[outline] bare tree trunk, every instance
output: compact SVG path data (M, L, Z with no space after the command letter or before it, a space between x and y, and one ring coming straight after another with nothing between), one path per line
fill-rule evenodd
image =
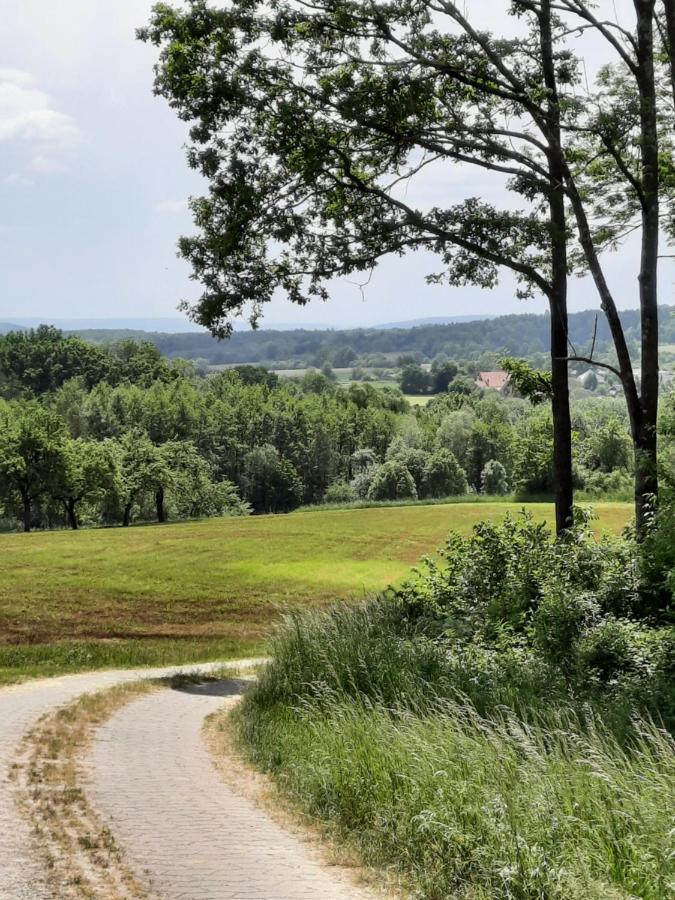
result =
M641 262L639 280L641 318L641 375L640 420L635 443L636 480L635 486L636 517L638 534L644 531L650 509L658 494L657 451L657 430L659 375L658 332L658 296L657 287L659 240L659 149L656 88L654 64L654 36L655 0L634 0L637 17L637 55L640 102L643 200Z
M571 426L568 367L568 329L567 294L568 274L564 168L562 157L559 98L557 87L554 58L550 0L543 0L540 15L540 37L544 78L548 93L547 113L550 149L548 156L550 178L549 199L551 234L552 293L550 298L552 398L556 532L559 535L573 524L573 480Z
M23 510L23 529L25 533L30 532L32 523L31 519L32 505L30 496L25 490L20 490Z
M158 523L166 523L166 516L164 502L164 490L161 486L156 492L155 496L157 519Z
M123 527L128 527L130 523L131 511L132 507L132 503L129 503L124 506L122 523Z

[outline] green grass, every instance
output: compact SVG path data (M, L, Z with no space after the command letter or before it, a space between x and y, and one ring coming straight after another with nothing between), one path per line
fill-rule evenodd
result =
M0 685L32 677L49 677L62 674L88 670L173 665L261 656L266 646L261 641L240 639L195 640L146 639L142 640L66 640L49 643L12 645L0 645Z
M149 665L248 655L257 650L282 610L289 607L322 607L334 601L361 598L401 581L422 555L433 551L452 529L467 533L479 520L501 518L514 504L492 503L300 512L291 515L211 520L170 525L47 533L0 535L0 682L27 676L117 665ZM601 526L618 533L631 517L628 504L596 504ZM535 515L552 523L552 507L546 504L532 504Z
M355 847L365 863L397 875L416 897L437 900L450 897L477 900L620 900L670 900L674 889L672 812L675 807L675 746L669 736L646 724L637 747L627 754L600 728L585 734L562 715L557 728L527 727L512 718L484 720L472 708L448 703L425 715L401 712L394 716L385 708L336 699L324 710L308 705L299 710L277 709L257 718L246 707L237 714L237 724L255 763L272 773L295 808L323 824L332 836Z
M351 849L368 866L392 876L420 900L668 900L675 895L675 741L667 731L647 721L653 692L648 653L636 685L636 704L622 697L618 678L603 685L587 667L588 693L568 689L556 669L513 647L497 667L494 658L477 665L468 646L461 662L448 644L439 643L412 610L382 599L290 616L271 641L271 660L230 721L219 715L213 727L232 729L244 754L257 767L270 774L293 811L322 826L333 839Z
M415 395L405 394L404 396L407 401L413 406L418 406L422 407L428 405L434 397L433 395Z

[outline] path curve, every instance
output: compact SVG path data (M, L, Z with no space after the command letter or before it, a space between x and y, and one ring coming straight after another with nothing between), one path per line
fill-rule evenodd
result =
M52 896L46 887L42 868L35 854L30 829L16 807L13 786L10 776L11 765L23 737L41 716L84 694L147 677L163 677L182 672L207 672L228 665L237 666L248 665L253 661L235 661L230 664L214 663L154 669L139 669L96 672L32 681L0 689L0 900L44 900Z
M373 895L354 886L341 868L324 866L314 850L271 820L254 802L233 791L220 779L201 736L205 716L226 704L236 702L243 683L232 681L157 691L129 702L101 727L93 743L88 768L92 805L109 826L139 876L146 872L156 893L168 900L364 900Z

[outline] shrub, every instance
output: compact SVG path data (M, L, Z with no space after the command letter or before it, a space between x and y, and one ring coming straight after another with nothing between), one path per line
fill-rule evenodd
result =
M428 462L430 454L424 450L414 447L408 447L394 440L387 455L387 461L394 460L400 463L409 471L413 478L418 495L424 495L425 472Z
M405 466L397 460L390 460L379 467L375 472L368 491L368 499L375 500L393 500L410 498L415 499L417 495L417 491L413 477Z
M450 451L445 449L438 449L428 457L424 470L423 483L425 495L434 498L465 494L468 490L466 474Z
M606 472L602 471L591 471L580 469L581 482L584 490L589 497L595 498L629 500L633 497L634 487L633 480L627 472L623 471Z
M363 469L355 475L350 484L356 495L357 499L364 500L368 498L371 485L380 467L378 464L375 464Z
M504 495L508 493L508 483L506 470L502 464L497 460L488 460L481 473L481 493L489 495Z
M675 502L666 498L657 513L641 548L642 613L658 622L675 622L675 610L673 606L673 597L675 597Z
M329 504L334 503L347 503L357 500L357 493L354 487L349 483L342 481L336 481L329 485L326 491L323 499L325 503Z

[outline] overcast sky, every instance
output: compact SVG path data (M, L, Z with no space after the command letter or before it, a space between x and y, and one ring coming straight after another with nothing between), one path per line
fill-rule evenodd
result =
M152 0L0 0L0 268L0 321L20 316L69 317L175 316L179 300L198 296L198 286L189 280L189 267L175 256L177 236L191 229L185 198L200 191L199 180L186 166L183 147L187 132L163 100L152 96L154 50L135 41L134 30L147 20ZM421 317L545 310L543 301L524 302L514 299L513 281L507 274L495 291L426 286L423 275L434 270L434 262L420 255L382 262L364 292L346 280L335 284L330 303L298 309L283 301L271 305L266 322L365 324ZM613 258L609 270L621 307L636 307L636 247L628 246ZM454 170L447 183L437 180L424 187L438 195L440 204L485 192L486 175ZM595 291L587 281L574 281L571 292L571 309L597 307ZM476 0L468 5L495 25L507 0ZM663 303L675 303L673 265L664 263L661 280ZM595 47L586 47L587 61L590 69L599 62ZM629 0L607 0L608 12L630 5Z

